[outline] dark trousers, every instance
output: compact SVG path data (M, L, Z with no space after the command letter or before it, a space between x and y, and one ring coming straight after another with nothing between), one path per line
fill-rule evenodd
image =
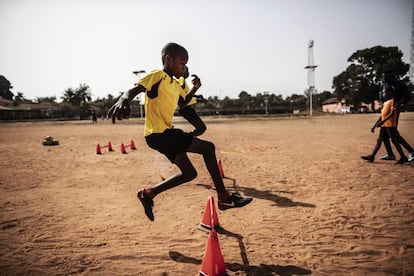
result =
M380 137L387 149L387 152L390 157L390 153L391 151L391 157L393 154L390 145L389 141L390 139L400 155L401 158L405 158L405 155L401 147L400 142L401 144L401 139L405 141L399 134L396 128L397 127L381 127L380 136L377 141L377 145L374 149L374 153L373 154L375 155L377 151L378 151L381 144L380 141ZM387 143L388 143L390 151L389 152L388 150L386 142ZM378 145L378 149L377 148Z
M376 155L380 148L382 143L384 143L388 156L394 156L391 146L390 141L390 137L386 127L382 127L381 126L379 135L377 139L377 142L371 155L374 156Z

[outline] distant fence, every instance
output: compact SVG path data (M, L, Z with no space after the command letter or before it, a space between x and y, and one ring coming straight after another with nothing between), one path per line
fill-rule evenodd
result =
M238 107L234 108L224 108L204 109L200 109L196 107L195 109L197 113L201 116L218 115L257 115L264 114L262 115L271 114L284 114L293 113L294 109L297 109L290 106L281 105L276 107L269 108L266 110L265 108L249 109L243 109Z
M51 111L39 110L27 110L11 109L6 110L0 110L0 120L14 120L18 121L27 120L43 120L41 119L50 120L55 120L59 119L68 120L74 120L72 119L81 120L90 119L91 114L90 111L82 111L84 110L76 111L69 111L55 110Z

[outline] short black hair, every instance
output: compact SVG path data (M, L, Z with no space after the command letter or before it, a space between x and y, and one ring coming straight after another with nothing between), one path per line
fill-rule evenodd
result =
M393 87L395 86L389 85L385 85L383 89L392 95L394 95L395 88Z
M163 47L163 48L161 52L162 56L162 62L164 65L165 57L168 55L174 58L178 56L188 57L188 53L186 49L182 46L176 43L172 42L168 43Z

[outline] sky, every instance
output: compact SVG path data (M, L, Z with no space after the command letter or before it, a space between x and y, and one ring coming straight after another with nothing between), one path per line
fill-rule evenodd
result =
M64 92L68 88L76 89L83 83L90 87L93 99L105 97L109 94L116 96L132 87L138 78L131 71L140 70L149 71L162 68L160 49L168 42L177 42L188 49L190 73L199 75L203 84L198 93L206 97L211 96L237 98L242 90L252 95L267 92L285 97L295 94L303 94L308 85L308 73L304 68L308 63L308 45L310 40L314 40L313 54L316 67L315 76L315 86L318 92L332 91L332 79L345 70L349 64L347 60L355 51L379 45L387 47L396 45L403 53L403 62L410 63L411 30L413 10L412 0L206 0L48 0L0 0L0 73L10 81L15 95L20 91L26 98L34 100L39 97L55 97L59 103Z

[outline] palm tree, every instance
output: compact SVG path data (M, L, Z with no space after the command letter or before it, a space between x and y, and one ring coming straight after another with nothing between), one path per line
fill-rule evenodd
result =
M69 103L73 106L80 107L91 100L92 99L91 95L90 88L89 86L85 84L81 84L77 89L70 88L66 89L62 97L61 98L64 102Z
M75 92L73 88L69 88L65 90L63 96L60 98L62 99L64 103L72 103L73 101L74 95L75 97Z
M86 103L92 100L90 88L89 86L85 84L81 84L76 90L75 97L77 105L77 106L81 106Z

